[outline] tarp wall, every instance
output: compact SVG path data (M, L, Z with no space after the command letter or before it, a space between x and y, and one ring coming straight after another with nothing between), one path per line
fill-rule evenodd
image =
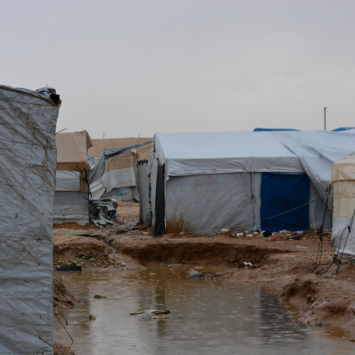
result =
M87 193L77 192L64 192L56 191L55 196L53 208L53 223L60 224L70 222L74 222L80 225L84 225L89 223L89 197Z
M52 211L55 181L56 149L54 136L60 105L56 105L50 97L56 92L52 89L46 88L35 91L9 87L0 85L0 246L1 253L0 258L0 354L36 354L53 355L53 348L48 344L53 344L53 300L52 296L53 278L53 268Z

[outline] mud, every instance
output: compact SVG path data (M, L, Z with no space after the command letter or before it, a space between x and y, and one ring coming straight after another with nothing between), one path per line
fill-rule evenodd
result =
M54 355L75 355L76 353L69 348L71 347L65 346L56 342L54 342Z
M54 275L53 278L53 309L54 313L58 314L62 311L72 308L79 303L81 302L78 300L70 294L64 285L62 279L58 276Z

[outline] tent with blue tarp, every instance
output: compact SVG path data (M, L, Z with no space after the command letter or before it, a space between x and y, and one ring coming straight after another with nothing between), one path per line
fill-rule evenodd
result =
M355 132L297 131L267 131L256 134L252 132L178 133L165 134L157 133L154 137L148 169L150 176L150 197L152 209L152 224L161 226L157 229L176 232L214 233L222 229L250 229L255 227L273 231L285 229L290 230L298 230L320 227L325 207L326 192L333 162L355 150ZM327 212L326 227L330 228L330 218Z
M256 128L255 127L254 132L258 132L273 131L299 131L296 129L288 129L282 128L284 129L272 128Z
M340 127L331 131L339 131L337 132L341 131L345 131L355 129L355 127Z

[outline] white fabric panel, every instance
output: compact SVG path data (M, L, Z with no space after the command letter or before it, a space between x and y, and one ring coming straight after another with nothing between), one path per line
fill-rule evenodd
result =
M78 224L83 225L89 223L88 194L79 192L56 192L55 194L53 210L53 223L59 224L69 222L74 222Z
M93 200L97 200L100 199L105 192L105 188L103 184L101 179L98 180L91 184L90 185L91 196Z
M57 170L56 173L56 186L55 190L58 191L80 191L80 172L75 171Z
M52 167L56 167L56 149L54 137L59 109L51 100L49 89L45 88L35 92L24 89L7 87L0 85L0 252L0 354L36 354L53 355L53 348L45 342L53 344L53 301L52 297L53 277L52 214L55 180L55 171Z
M251 178L250 174L244 173L237 173L233 174L197 175L198 176L173 177L167 181L166 194L166 228L167 232L200 232L212 234L222 229L233 229L242 228L247 229L253 227L253 212L251 200Z
M126 168L114 170L112 170L106 173L102 176L102 181L106 191L111 191L111 190L129 186L132 187L132 186L136 186L136 173L134 167L129 167L131 168Z

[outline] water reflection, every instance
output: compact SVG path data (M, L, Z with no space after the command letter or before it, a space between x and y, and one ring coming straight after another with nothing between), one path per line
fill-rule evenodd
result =
M205 354L273 354L282 354L287 350L288 354L349 354L355 347L351 344L324 336L324 331L299 324L295 321L291 311L285 310L279 302L275 293L252 284L213 280L192 280L187 278L187 269L176 266L172 268L154 267L142 271L130 272L110 271L106 270L86 271L62 275L66 286L76 297L82 300L82 304L64 313L70 324L67 329L75 340L73 347L80 354L108 354ZM173 312L171 319L152 319L151 315L129 316L130 312L147 309L168 309ZM55 339L63 343L69 343L69 339L59 323L55 322ZM88 314L94 314L97 320L89 321ZM98 300L93 297L97 294L108 297ZM197 271L208 271L206 268Z

